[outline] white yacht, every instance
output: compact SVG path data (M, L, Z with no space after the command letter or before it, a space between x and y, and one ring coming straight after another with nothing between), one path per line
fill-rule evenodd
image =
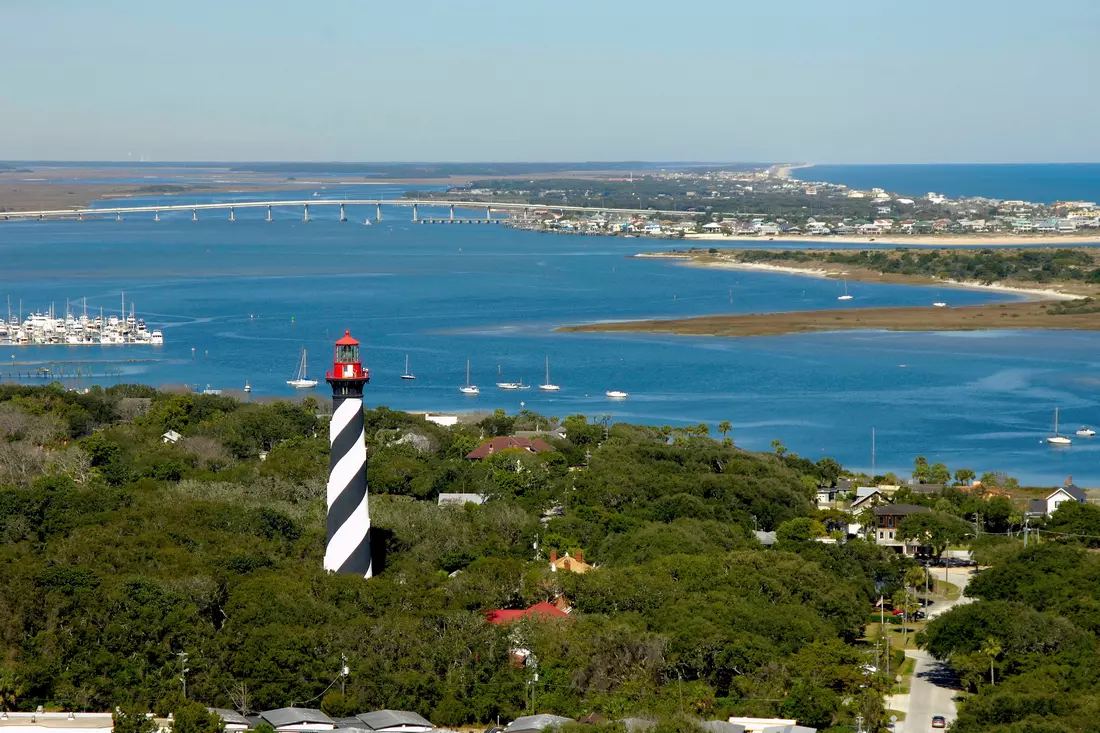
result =
M1068 437L1059 435L1058 430L1058 408L1056 408L1054 415L1054 428L1053 435L1046 438L1048 444L1061 446L1070 445L1073 441Z
M1075 434L1080 437L1093 437L1096 435L1096 431L1092 429L1087 426L1083 426L1077 430L1076 430Z
M933 305L935 307L946 307L948 303L944 302L934 302Z
M545 382L539 386L539 389L545 391L560 391L561 387L555 384L551 383L550 378L548 357L546 357L546 367Z
M309 389L317 386L318 380L307 379L307 352L303 346L298 364L296 377L291 380L287 380L287 384L298 389Z
M466 382L465 386L459 388L461 393L468 395L479 395L479 388L475 385L470 385L470 362L468 359L466 374Z
M159 329L154 329L151 333L150 341L154 345L164 345L164 339L162 331Z
M605 396L612 399L624 399L629 396L627 392L619 390L609 390L605 392Z

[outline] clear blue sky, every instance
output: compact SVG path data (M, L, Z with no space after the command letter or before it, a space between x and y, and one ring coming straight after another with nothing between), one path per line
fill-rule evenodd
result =
M155 160L740 160L839 162L1100 161L1100 0L931 0L920 2L825 0L682 0L673 3L650 0L417 0L384 4L373 0L294 1L0 0L0 87L0 159L122 160L146 155Z

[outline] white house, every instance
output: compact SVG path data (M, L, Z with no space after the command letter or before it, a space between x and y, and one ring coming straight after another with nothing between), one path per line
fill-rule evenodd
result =
M928 192L925 197L930 203L937 204L942 204L946 203L947 199L944 195L933 192Z
M1029 506L1029 513L1036 513L1049 515L1054 513L1060 504L1067 501L1075 501L1082 504L1087 503L1087 497L1084 491L1071 482L1073 477L1069 477L1064 485L1056 489L1044 499L1033 500Z
M173 430L169 430L162 435L162 442L169 444L175 444L180 440L182 436L177 431Z

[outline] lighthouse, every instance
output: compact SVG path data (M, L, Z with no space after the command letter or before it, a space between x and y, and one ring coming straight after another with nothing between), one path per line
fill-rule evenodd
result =
M330 469L327 487L327 536L324 560L324 570L371 578L372 566L366 472L366 457L362 398L364 385L369 382L369 371L361 365L358 342L345 330L345 335L335 343L333 367L325 376L333 391L333 413L330 425Z

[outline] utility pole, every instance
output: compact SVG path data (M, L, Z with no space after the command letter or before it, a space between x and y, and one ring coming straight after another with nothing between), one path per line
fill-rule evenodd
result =
M857 733L863 733L862 724L864 719L861 714L857 714L855 719L857 724Z
M346 696L346 682L349 671L346 655L342 653L341 658L342 667L341 668L341 694Z
M182 651L177 654L180 660L181 672L182 693L184 698L187 699L187 681L186 676L189 669L187 666L188 654Z
M1024 536L1024 548L1026 549L1028 545L1029 527L1029 519L1025 517Z

